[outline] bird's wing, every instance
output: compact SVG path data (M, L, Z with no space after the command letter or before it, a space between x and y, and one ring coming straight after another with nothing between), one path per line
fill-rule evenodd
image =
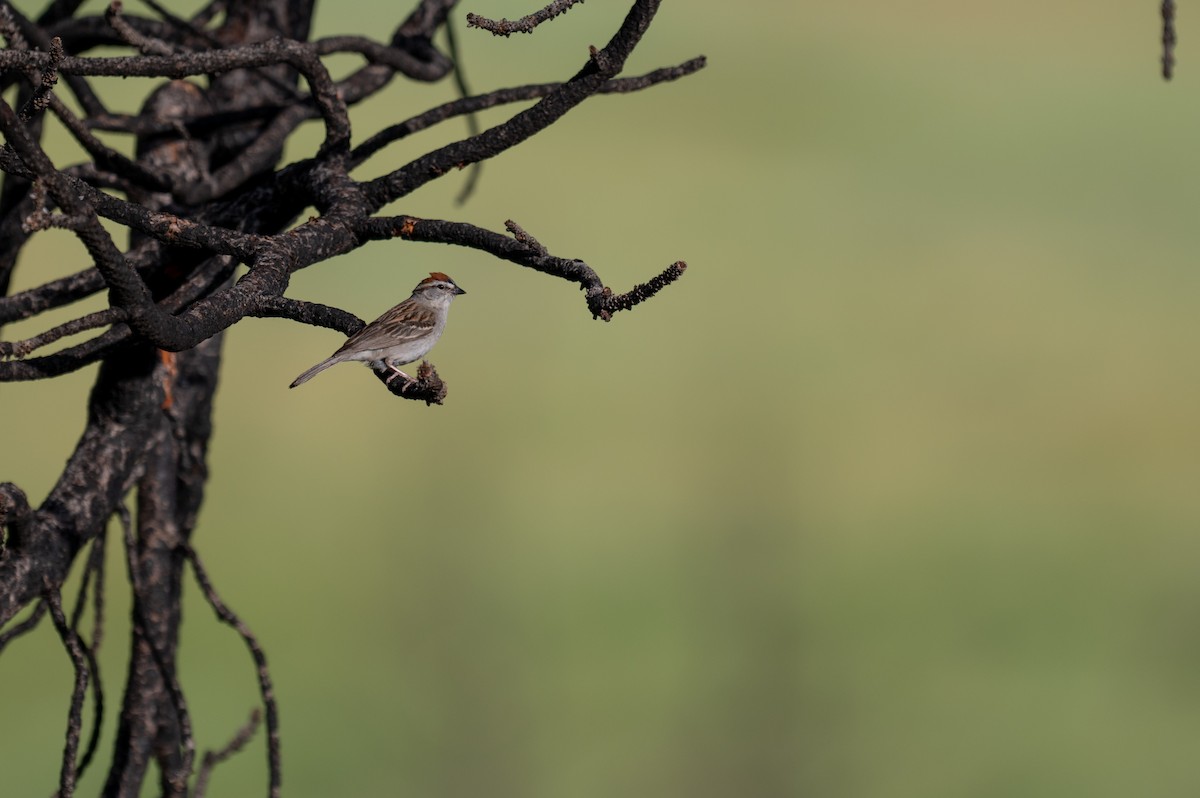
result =
M422 308L402 307L398 306L364 327L345 342L335 355L350 351L361 351L379 349L396 346L426 336L435 328L437 321L436 315Z

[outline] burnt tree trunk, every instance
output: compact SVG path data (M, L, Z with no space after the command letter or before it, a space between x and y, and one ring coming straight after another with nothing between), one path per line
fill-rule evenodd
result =
M204 494L214 398L220 366L223 335L219 334L178 355L135 344L105 360L133 365L133 373L122 375L125 391L145 393L142 439L128 442L142 453L133 468L137 492L134 538L127 542L134 617L126 685L104 796L138 796L150 762L156 763L163 796L186 796L195 758L185 699L175 676L182 608L180 600L185 566L184 544L189 543ZM207 90L182 82L168 84L150 97L142 113L163 120L184 120L201 114L234 114L245 109L282 103L296 84L297 73L279 66L236 70L216 76ZM138 137L138 161L180 183L196 183L257 141L265 121L250 121L215 128L205 137L184 137L174 133ZM235 0L226 4L225 23L214 34L224 46L248 45L277 36L306 39L313 2ZM164 268L152 288L159 298L171 296L189 273L194 259L188 251L164 247ZM242 228L248 233L276 233L284 221L278 217L251 221ZM143 206L157 208L167 205L170 196L137 191ZM174 214L187 218L203 214L202 207L173 207ZM130 244L146 241L146 236L134 234ZM271 167L282 150L277 147Z

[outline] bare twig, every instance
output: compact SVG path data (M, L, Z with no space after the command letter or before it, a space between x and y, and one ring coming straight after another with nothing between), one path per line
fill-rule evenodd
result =
M50 61L47 67L41 71L38 87L26 104L21 110L19 116L23 121L27 121L43 111L50 103L53 97L52 92L58 81L58 69L64 56L61 40L56 37L51 40Z
M104 713L104 691L98 661L98 657L103 638L104 620L104 589L106 534L100 534L93 541L88 561L71 616L70 627L77 635L90 584L94 581L91 593L93 600L93 629L90 645L83 646L92 677L91 682L93 698L93 718L88 743L78 764L76 778L81 778L94 757L98 744Z
M57 798L70 798L74 791L77 773L75 760L78 749L82 723L82 709L89 677L87 658L77 634L69 626L63 611L59 592L47 584L42 598L49 606L54 624L71 658L75 673L75 680L70 707Z
M447 24L445 28L449 53L454 65L454 80L460 99L464 99L471 95L466 78L453 24ZM482 173L482 162L477 162L470 167L467 178L455 199L457 205L465 204L474 191ZM470 111L466 119L469 136L477 136L481 130L477 114Z
M632 290L622 294L613 294L610 289L605 288L599 300L593 303L589 296L589 303L595 316L605 321L609 321L614 313L623 310L629 310L657 294L661 290L681 277L688 266L684 261L677 261L648 282L636 285Z
M37 287L14 293L6 297L0 297L0 324L31 318L47 310L67 305L93 295L104 288L104 279L97 268L92 267L68 276L47 282ZM147 239L142 241L126 253L127 260L144 279L158 267L161 250L157 241Z
M9 642L33 630L45 615L48 607L44 601L40 601L29 616L22 621L0 632L0 652L1 654Z
M225 761L238 752L250 741L261 721L261 711L255 707L251 712L249 719L236 733L232 739L222 748L216 751L210 750L206 751L202 758L201 764L193 790L193 798L204 798L212 771L219 764Z
M4 15L11 19L17 29L31 40L33 45L43 52L49 52L54 49L53 40L44 27L46 17L53 17L56 5L67 15L73 12L65 8L79 0L55 0L35 25L26 19L8 3L4 4ZM65 75L65 81L84 111L90 115L98 115L106 113L104 105L83 77L72 75ZM29 46L25 42L25 36L20 36L20 43L11 45L16 49L24 49Z
M51 110L88 154L93 157L95 166L104 169L108 169L146 189L157 191L169 191L172 187L170 182L161 175L131 160L122 154L107 146L90 131L87 124L79 118L57 97L50 95L49 102Z
M1162 75L1165 80L1172 79L1175 60L1174 51L1177 41L1175 26L1175 19L1176 5L1174 0L1162 0L1161 6L1162 26Z
M14 342L0 341L0 360L7 357L24 358L31 352L67 336L112 324L118 324L127 320L127 314L122 308L108 308L70 321L27 339ZM166 312L175 313L200 296L226 280L236 264L228 257L220 256L210 259L171 295L157 304Z
M391 126L369 137L352 151L350 159L351 167L358 166L387 145L446 120L485 109L523 101L538 99L561 87L563 83L542 83L500 90L444 103L409 119ZM707 60L701 56L674 67L664 67L641 76L610 79L597 90L596 94L616 94L636 91L692 74L705 66Z
M584 0L555 0L534 13L512 21L506 19L492 20L469 12L466 17L468 26L484 29L495 35L507 37L516 32L523 33L532 33L537 26L565 12L572 7Z
M11 49L27 49L28 45L15 18L15 11L5 2L0 8L0 33L4 38Z
M184 543L184 551L193 568L199 586L219 619L236 630L249 650L255 663L261 695L265 709L268 739L269 794L271 798L279 798L281 779L279 727L278 712L272 683L264 651L250 628L219 597L197 553L190 545Z
M146 55L169 56L174 54L175 50L170 45L163 41L143 34L134 29L122 16L123 6L121 0L113 0L108 7L105 14L105 19L123 40Z
M549 256L548 250L534 237L522 228L519 224L512 220L505 221L505 227L515 239L537 254L543 256Z
M592 316L609 322L614 312L630 309L653 296L680 277L687 268L682 260L670 266L654 278L624 294L614 294L588 264L578 259L568 259L549 255L545 247L523 229L510 220L506 225L512 233L512 237L463 223L401 216L372 218L359 223L358 234L365 238L403 238L408 240L452 244L482 250L495 256L580 285L585 292L585 299Z
M575 76L531 107L518 113L508 120L473 137L446 145L363 185L372 213L456 168L492 157L517 145L550 126L597 91L623 68L626 60L648 29L661 4L661 0L636 0L618 29L602 49L596 50Z
M126 317L126 312L119 308L107 308L72 320L32 337L14 342L0 341L0 359L10 357L22 359L35 350L65 337L123 321Z
M313 97L326 122L326 139L322 147L323 151L335 152L349 140L349 121L345 106L312 44L284 39L272 39L253 46L167 56L127 56L92 58L66 57L62 59L60 69L64 74L98 76L181 78L204 74L217 74L239 69L282 64L290 65L304 76L313 90ZM37 51L0 50L0 70L20 66L44 69L53 63L51 55Z

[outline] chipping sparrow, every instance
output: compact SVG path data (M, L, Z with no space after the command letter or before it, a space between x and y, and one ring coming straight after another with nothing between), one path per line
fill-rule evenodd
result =
M385 382L389 383L397 376L404 378L407 384L415 381L397 367L417 361L430 351L441 335L445 327L451 302L457 295L466 294L446 274L433 272L413 289L412 295L351 336L333 355L309 369L294 380L289 387L294 388L331 366L344 361L363 361L373 368L384 365L394 371Z

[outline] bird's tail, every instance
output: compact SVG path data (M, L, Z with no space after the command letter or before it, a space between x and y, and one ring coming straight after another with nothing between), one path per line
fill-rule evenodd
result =
M341 362L341 358L331 357L317 364L300 375L290 384L289 388L294 388L306 382L321 372L335 364Z

